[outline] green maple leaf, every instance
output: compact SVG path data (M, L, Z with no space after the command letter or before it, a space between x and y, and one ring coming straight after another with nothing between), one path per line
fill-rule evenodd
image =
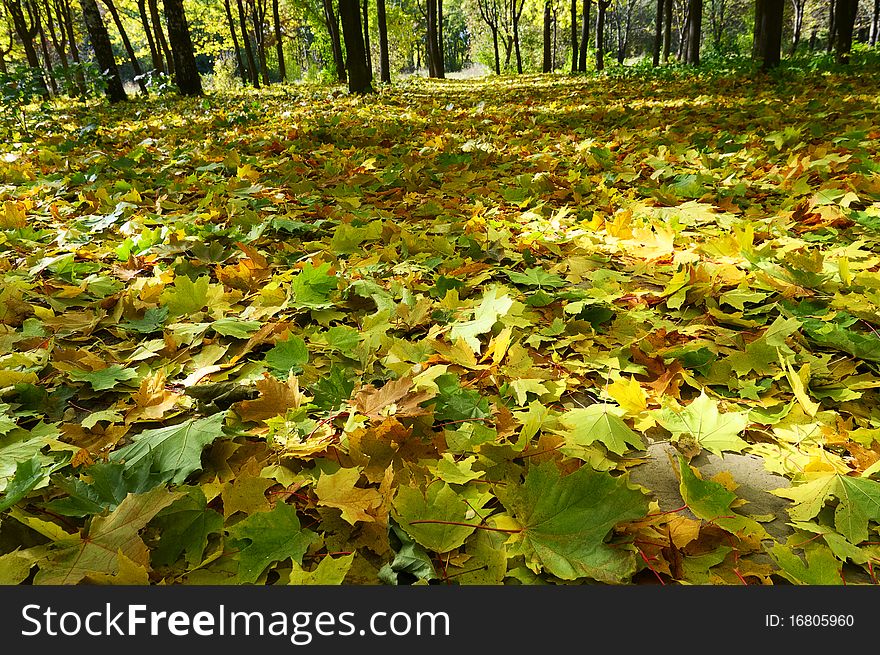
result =
M528 269L522 273L514 271L507 271L508 278L515 284L520 284L528 286L536 286L540 288L557 288L564 287L569 284L566 280L555 274L549 273L542 267L534 267Z
M475 353L479 353L481 348L478 335L489 332L500 317L505 315L513 305L513 301L500 287L493 287L484 294L480 304L476 309L473 320L454 323L450 332L450 340L454 342L461 337Z
M306 571L294 562L288 585L341 585L352 565L355 557L355 553L335 558L330 556L322 557L314 570Z
M466 500L445 483L432 484L424 491L412 486L400 486L393 501L394 518L403 529L418 543L430 550L440 553L444 553L461 546L476 529L475 525L451 525L451 523L475 524L467 518L475 511L479 511L480 507L471 508ZM431 521L444 521L448 523L411 523L412 521Z
M327 274L331 267L331 263L322 263L316 269L311 263L307 263L296 277L291 281L291 289L293 293L293 304L300 308L319 309L329 306L329 294L337 287L338 279L335 275Z
M795 501L795 505L787 510L794 521L805 521L817 516L831 496L838 499L834 514L835 529L853 544L858 544L868 539L868 521L880 522L880 483L867 478L858 478L836 474L820 476L801 484L789 488L773 490L773 494Z
M239 550L239 561L238 578L245 583L254 583L266 568L273 563L289 558L297 564L301 565L303 556L311 544L319 539L318 535L307 529L302 528L295 508L280 502L274 509L268 512L259 512L251 515L229 528L228 532L232 540L231 546Z
M638 450L643 450L645 446L639 435L629 428L619 416L613 413L616 407L603 404L595 404L588 407L571 410L559 418L560 423L569 430L568 437L578 445L587 447L596 441L600 441L612 452L618 455L624 455L628 449L628 445Z
M162 307L147 309L142 319L136 319L122 323L118 327L128 331L132 331L144 334L149 334L161 330L165 321L169 314L169 308L162 305Z
M246 320L242 320L229 317L225 317L217 320L211 323L211 328L219 334L240 339L247 339L263 325L258 321Z
M699 518L717 525L727 531L737 535L751 534L759 536L766 536L766 531L753 519L738 514L730 507L737 496L719 483L700 479L688 464L684 457L679 456L680 478L679 490L684 501L692 513Z
M139 535L139 531L145 527L155 515L183 494L177 492L173 493L161 486L142 494L130 494L110 515L94 517L82 535L58 540L52 547L46 559L39 563L39 571L35 578L35 584L75 584L91 573L115 573L119 571L119 553L135 563L145 567L149 565L149 551Z
M718 412L718 403L702 392L700 396L694 400L683 410L677 412L665 407L654 415L663 427L671 432L675 441L683 435L688 435L694 439L700 447L720 456L722 451L739 452L749 444L739 437L749 422L747 412L729 412L722 414Z
M204 309L208 302L208 295L210 280L209 276L201 276L194 281L185 275L181 275L174 278L174 284L163 292L160 298L173 316L186 316L191 315Z
M126 469L132 467L145 458L151 461L153 469L169 476L172 483L180 485L191 472L201 469L201 453L203 448L222 435L222 429L225 413L220 413L201 419L191 419L180 424L157 429L145 430L133 438L134 443L113 452L109 458L114 461L124 461Z
M273 348L266 352L265 361L278 379L286 379L291 371L300 372L304 364L308 362L309 355L307 347L303 339L291 335L287 340L278 342Z
M130 494L144 493L162 483L165 477L151 469L152 460L145 458L130 468L119 462L99 462L85 469L85 477L89 483L80 478L55 478L55 488L69 495L52 501L48 505L49 509L65 516L81 517L114 509Z
M118 382L130 380L138 377L137 373L134 369L125 368L118 364L114 364L106 368L96 371L87 371L74 369L67 374L71 380L81 382L88 382L94 391L100 391L114 388Z
M186 494L164 509L152 520L151 525L158 529L160 535L159 544L152 552L152 564L160 566L171 566L184 552L187 563L194 566L200 564L210 534L221 532L223 525L223 517L217 512L207 507L207 500L201 488L197 487L185 488Z
M0 512L4 511L22 499L48 476L48 471L43 468L43 463L40 457L35 456L28 460L21 461L16 464L15 474L6 487L4 496L0 500Z
M642 517L647 513L648 499L642 492L629 487L625 477L616 477L584 466L564 477L553 463L546 462L530 468L522 485L513 485L497 488L497 496L504 506L522 526L520 549L530 567L536 571L542 568L561 579L572 580L585 577L609 583L619 583L628 579L636 570L635 556L630 549L609 546L606 541L613 528L622 522Z
M800 585L840 585L844 583L841 577L842 562L838 560L829 548L819 545L810 545L805 552L806 563L790 549L781 544L776 544L768 551L782 570L781 575L793 583Z

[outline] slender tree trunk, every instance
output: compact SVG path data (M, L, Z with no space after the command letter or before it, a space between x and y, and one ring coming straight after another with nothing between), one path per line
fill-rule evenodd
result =
M150 24L146 6L146 0L137 0L138 10L145 35L148 43L148 47L150 51L151 61L154 70L161 72L164 70L161 54L158 48L153 35L153 31Z
M858 0L837 0L835 23L837 27L837 33L835 41L835 58L838 63L845 64L849 63L851 49L854 29L854 25L858 7Z
M342 51L339 22L333 9L332 0L323 0L324 15L331 41L331 47L336 68L338 81L345 84L347 77L345 61Z
M805 0L792 0L793 10L793 29L791 50L791 54L794 55L798 48L801 39L805 5Z
M654 67L658 67L660 63L660 58L662 46L663 30L664 0L657 0L656 5L655 27L652 60L652 64Z
M596 70L600 71L604 70L604 49L605 33L604 35L606 10L610 4L610 0L597 0L597 12L596 35L595 45L596 53Z
M871 26L870 45L875 47L880 41L880 0L874 0Z
M358 0L339 0L339 11L346 51L346 66L348 73L348 83L350 93L363 94L372 93L371 77L366 64L366 55L361 22L361 13Z
M55 17L49 3L49 0L44 0L44 4L46 27L54 49L58 56L64 74L67 76L69 71L69 63L63 37L63 26L59 25L61 32L61 37L59 40L59 33L55 28Z
M571 72L574 73L578 71L578 50L579 46L578 21L578 0L570 0L570 20L571 24L570 28L571 42Z
M437 44L436 48L437 54L437 66L440 79L445 78L445 49L443 31L444 23L443 0L436 0L437 4Z
M500 61L498 39L498 30L497 26L489 26L492 33L493 43L494 58L495 70L495 75L500 75Z
M42 71L41 66L34 42L38 34L38 19L34 16L33 5L27 4L28 19L25 18L21 0L6 0L7 11L24 50L27 62L30 67L40 95L48 97L49 93Z
M141 92L144 96L149 94L143 77L143 71L139 63L114 3L113 0L103 0L109 11L122 41L127 54L131 63L134 74Z
M74 75L78 91L81 97L85 98L87 94L87 88L84 73L82 69L80 56L73 25L73 14L68 0L55 0L55 8L62 34L62 39L67 38L71 58L76 66L75 75Z
M362 17L363 21L364 43L367 68L370 74L370 78L372 81L372 60L369 33L369 13L368 0L362 0Z
M169 39L171 46L174 63L176 84L182 95L189 96L199 96L203 94L201 79L196 64L195 55L182 0L163 0Z
M701 32L703 5L703 0L689 0L689 8L690 19L688 33L688 50L687 63L696 66L700 64L700 50Z
M263 84L267 86L270 84L266 55L265 46L264 21L265 17L265 0L249 0L249 4L251 11L251 17L254 28L254 33L256 56L258 61L260 74Z
M673 0L665 0L664 9L664 23L663 46L663 62L664 64L668 63L670 55L672 39Z
M590 18L591 0L582 0L582 6L583 20L580 45L578 56L578 70L581 72L586 72L587 66L588 49L590 33Z
M96 0L80 0L84 20L95 55L101 70L105 75L107 86L105 92L109 101L113 103L128 100L124 89L114 57L112 46L108 33L102 19Z
M391 80L390 71L390 60L389 56L386 11L385 0L376 0L377 20L377 25L379 36L380 72L380 78L381 82L390 84Z
M831 53L834 47L836 36L836 30L837 0L830 0L829 5L829 22L828 20L829 27L828 31L827 52Z
M236 32L236 28L231 9L230 0L224 0L224 7L233 43L234 51L238 73L243 82L248 82L248 72L245 66Z
M163 55L166 66L166 71L172 78L175 74L174 60L163 30L157 3L159 0L148 0L148 5L157 43Z
M239 17L239 21L242 35L242 42L245 52L247 60L248 68L251 84L256 88L260 88L259 73L251 46L244 6L242 0L236 0Z
M552 46L551 39L552 32L551 31L552 27L551 23L552 19L551 4L550 0L545 0L543 14L543 58L542 73L550 73L552 70L551 50Z
M52 59L49 51L48 42L39 11L38 7L34 6L33 9L36 20L36 24L38 31L40 48L44 63L45 76L48 81L53 96L58 96L58 88L53 71Z
M513 11L512 17L513 29L514 49L516 58L517 70L518 75L523 73L523 67L519 34L519 24L525 0L520 0L519 5L517 5L517 0L511 0Z
M287 75L282 35L282 30L280 17L279 0L272 0L273 21L274 27L276 46L276 55L278 60L279 74L282 84L287 81Z

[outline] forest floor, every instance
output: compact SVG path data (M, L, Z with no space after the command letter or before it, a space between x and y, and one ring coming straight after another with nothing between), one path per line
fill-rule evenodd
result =
M542 583L837 584L872 581L880 553L880 88L876 73L758 78L686 75L579 78L548 76L435 82L415 79L363 99L334 90L297 87L196 99L152 98L118 106L61 104L26 119L31 136L0 142L0 582L462 584Z

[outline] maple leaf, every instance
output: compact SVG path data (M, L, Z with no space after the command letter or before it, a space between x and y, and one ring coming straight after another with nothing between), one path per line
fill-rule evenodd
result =
M440 553L444 553L461 546L476 528L475 524L468 524L467 519L480 510L490 498L484 498L483 503L473 506L462 496L457 493L446 483L429 485L424 493L415 487L399 486L393 502L393 516L403 529L417 542L430 550Z
M344 468L332 474L322 474L319 478L315 488L315 492L318 498L318 504L336 508L341 510L343 520L353 525L358 521L371 522L376 520L375 516L370 514L368 510L374 510L382 504L382 497L376 489L368 488L359 488L355 486L361 477L360 471L356 469Z
M475 353L479 354L481 345L477 337L482 334L489 332L500 317L505 315L512 306L513 301L504 291L501 287L494 287L486 291L479 306L475 310L473 320L454 323L450 332L450 340L454 342L461 337L465 342Z
M605 542L609 534L619 523L644 516L648 506L647 498L641 492L629 487L625 478L617 478L584 466L566 476L562 475L552 462L530 467L522 485L498 488L498 498L522 527L521 540L514 552L522 552L532 570L546 569L550 573L564 580L586 577L609 583L624 583L635 571L636 565L633 553L627 549L611 547Z
M289 409L297 409L309 398L300 391L298 378L294 374L289 374L287 381L283 382L271 376L266 375L254 384L261 395L255 400L244 400L231 406L244 421L260 421L284 414Z
M412 377L405 377L397 380L389 381L378 390L370 384L365 386L355 395L354 402L358 412L372 419L383 419L388 416L403 417L414 417L428 414L429 410L420 405L435 395L426 391L410 393L413 383Z
M675 411L667 407L654 413L659 423L673 434L673 439L680 440L684 434L691 437L698 446L720 456L723 451L739 452L749 444L738 436L749 423L747 412L729 412L721 414L718 410L718 403L703 392L683 410Z
M624 455L630 446L638 450L643 450L645 446L639 435L632 431L620 417L614 413L615 407L601 404L597 404L584 408L574 409L560 416L559 421L569 431L568 436L576 445L587 446L596 441L600 441L612 452L618 455Z

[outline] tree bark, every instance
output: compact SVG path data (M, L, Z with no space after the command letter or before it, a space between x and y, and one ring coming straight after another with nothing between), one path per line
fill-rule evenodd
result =
M596 70L600 71L604 70L604 47L605 33L604 35L606 10L610 4L610 0L597 0L597 17L595 42L596 56Z
M119 16L118 12L112 0L103 0L109 11L116 27L120 35L124 47L132 65L132 69L136 78L140 90L143 95L148 95L148 91L143 76L143 71L134 52L133 48Z
M58 87L54 75L52 61L49 50L47 37L43 25L40 14L39 9L36 5L31 5L33 10L39 37L40 48L44 63L45 76L50 86L52 95L58 96Z
M662 46L663 30L664 0L657 0L656 5L655 27L652 60L652 64L654 67L658 67L660 63L660 58Z
M105 92L109 101L114 103L128 100L124 89L114 57L112 46L106 27L103 22L96 0L80 0L84 20L95 55L101 70L105 75L107 85Z
M361 13L358 0L339 0L339 11L346 51L346 66L348 74L349 93L363 94L372 93L371 76L366 64L366 57L361 20Z
M691 65L698 66L700 62L700 48L703 5L703 0L689 0L689 12L690 20L688 26L688 36L687 63Z
M871 26L870 45L872 46L876 46L880 40L880 0L874 0Z
M836 6L836 0L830 0L829 5L829 19L828 23L829 27L828 31L827 52L831 53L834 47L836 35L836 13L837 15Z
M231 10L230 0L224 0L224 6L233 43L234 51L238 73L243 82L247 83L249 74L245 66L236 32L236 27Z
M287 81L286 61L285 63L279 4L279 0L272 0L272 5L274 32L275 36L276 54L278 61L280 81L283 83Z
M835 58L838 63L843 64L849 63L850 54L852 45L854 25L858 7L858 0L836 0L836 4L835 23L837 28L837 32L835 42Z
M70 51L71 58L76 66L75 77L77 88L81 97L86 97L87 93L87 88L84 73L82 69L80 56L73 25L73 17L71 8L68 0L55 0L55 7L62 33L62 38L67 38Z
M517 6L517 0L511 0L512 4L512 17L513 29L514 49L516 58L517 70L517 74L523 74L523 69L520 40L519 35L519 24L525 2L525 0L519 0L519 4Z
M148 5L157 43L163 54L166 67L166 72L172 77L175 75L174 60L163 30L157 3L159 0L148 0Z
M552 19L551 4L550 0L545 0L543 14L543 58L542 73L550 73L552 69L551 51Z
M333 9L332 0L323 0L324 16L331 42L331 47L337 72L337 78L339 82L344 83L347 81L347 77L345 61L342 51L339 24L337 17Z
M251 11L251 16L254 29L255 49L262 83L267 86L270 84L265 47L265 35L264 31L265 17L265 0L248 0Z
M242 42L245 52L247 60L248 68L251 84L256 88L260 88L259 73L250 42L245 11L242 0L236 0L239 17L239 21L242 35Z
M664 9L664 24L663 47L663 62L664 64L668 63L671 50L672 36L673 0L665 0Z
M363 22L364 44L367 69L370 74L370 78L372 81L372 60L369 36L369 15L368 0L362 0L362 16Z
M578 4L577 0L570 0L570 20L571 24L570 28L571 40L571 72L574 73L578 71L578 58L579 38L577 21L578 19Z
M386 11L385 0L376 0L377 20L377 26L379 35L380 65L380 78L381 82L390 84L391 80L390 71L390 60L389 56Z
M794 55L798 48L801 39L805 5L805 0L792 0L793 10L793 30L792 37L791 54Z
M444 21L443 4L443 0L437 0L437 63L440 79L445 78L445 52L443 30Z
M190 33L183 5L183 0L163 0L166 18L166 22L174 63L176 84L182 95L189 96L199 96L203 94L201 79L197 67Z
M583 21L581 33L580 49L578 55L578 70L581 72L586 72L589 40L590 32L590 26L591 0L582 0L582 5Z
M39 30L32 5L27 5L28 20L25 18L21 0L6 0L5 4L15 30L23 47L28 65L31 70L38 88L38 93L47 98L49 93L42 71L39 59L34 42Z
M146 0L137 0L137 4L140 17L144 32L148 43L153 69L157 71L162 72L164 68L161 55L155 42L146 7Z
M756 15L756 34L760 34L760 41L758 42L759 56L761 60L761 66L763 70L768 70L779 65L781 58L781 52L784 6L784 0L762 0L760 4L761 13ZM760 30L757 29L757 25L760 21Z

